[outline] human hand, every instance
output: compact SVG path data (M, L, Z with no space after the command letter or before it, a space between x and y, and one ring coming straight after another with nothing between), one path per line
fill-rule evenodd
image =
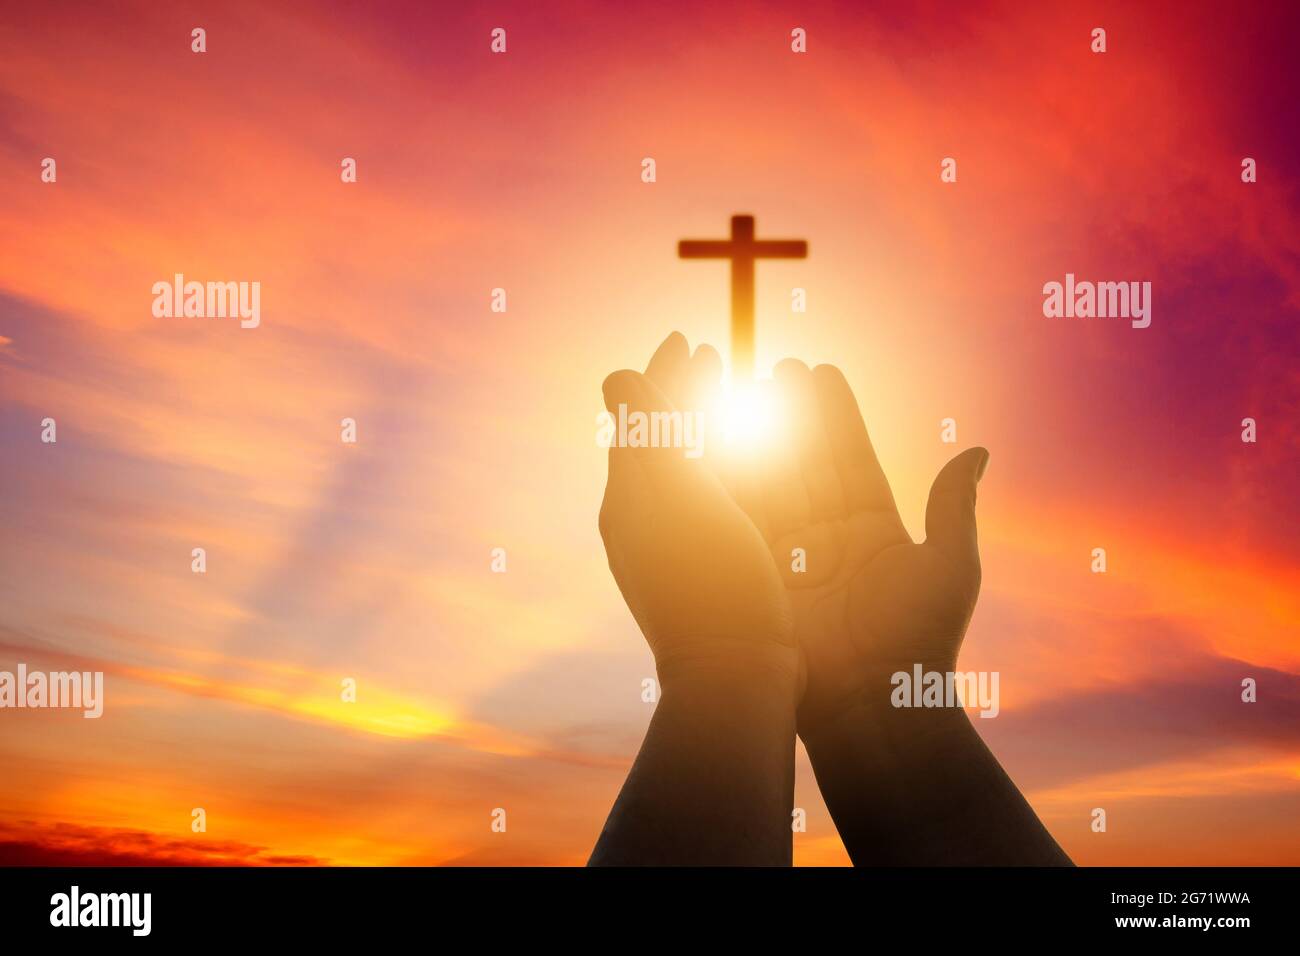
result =
M763 531L792 601L796 636L806 665L807 683L798 718L802 734L858 702L872 709L888 707L892 675L920 663L924 670L955 670L957 654L977 598L981 577L975 522L976 486L989 460L986 449L972 448L951 459L934 481L927 506L925 542L915 544L905 530L850 387L837 367L822 365L813 370L789 358L775 367L775 386L788 423L785 440L770 448L761 465L757 492L741 496L741 504ZM797 571L793 550L803 548L806 571Z
M686 414L700 411L692 397L721 377L721 359L707 346L691 356L685 338L675 333L661 345L644 375L629 371L615 372L603 385L608 412L622 425L610 449L608 479L599 524L613 575L652 650L663 689L639 751L591 854L592 865L671 864L790 865L792 858L792 814L799 661L786 589L762 535L704 462L694 441L646 444L645 421L636 424L633 416L649 416L652 427L676 420L678 440L686 438Z
M770 674L785 689L793 691L799 671L787 590L763 536L702 459L689 457L683 447L619 447L615 441L609 452L609 474L599 522L611 570L654 655L662 683L703 672L742 676L754 667ZM614 372L603 385L606 408L616 421L621 413L698 413L698 399L721 378L722 362L713 348L702 345L692 357L685 338L674 332L659 348L643 375L629 370Z
M920 665L924 671L952 672L978 595L981 577L975 518L976 487L987 465L988 452L978 447L953 457L934 480L926 509L926 541L914 544L904 529L851 391L838 369L823 365L810 372L804 364L789 359L776 366L775 381L792 426L763 460L758 492L741 499L766 536L791 597L807 678L797 723L829 810L854 863L876 865L1070 865L1070 861L959 708L894 709L892 675ZM807 572L793 572L790 550L805 548Z

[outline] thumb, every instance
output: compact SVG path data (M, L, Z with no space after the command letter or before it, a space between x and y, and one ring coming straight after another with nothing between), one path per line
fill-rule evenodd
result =
M679 479L696 471L698 463L685 457L683 449L672 442L681 435L674 431L670 422L665 425L661 418L680 414L658 386L646 376L631 370L619 370L605 378L602 388L607 411L618 421L628 419L627 442L623 444L621 434L610 447L611 474L626 463L634 464L639 472L656 480Z
M644 376L634 371L625 369L609 374L602 384L602 392L607 410L612 414L617 415L620 406L643 409L649 401Z
M646 449L628 443L625 436L617 432L611 438L608 453L608 474L604 496L598 518L598 526L605 545L610 567L636 617L637 613L630 591L624 590L619 568L624 562L622 550L628 525L644 521L653 462L645 454ZM622 428L629 415L644 413L652 409L662 397L650 381L638 372L624 369L609 374L601 386L607 411Z
M978 554L975 509L977 485L984 473L990 456L986 448L976 447L957 455L940 472L933 483L928 502L926 516L927 543L932 544L956 559L978 563Z
M612 437L608 458L608 478L604 505L601 512L602 534L608 517L620 510L617 503L622 500L624 509L632 485L640 471L632 450L621 443L617 433ZM630 408L642 408L646 402L643 387L643 377L637 372L625 369L611 373L602 383L602 392L606 409L616 422L622 421Z

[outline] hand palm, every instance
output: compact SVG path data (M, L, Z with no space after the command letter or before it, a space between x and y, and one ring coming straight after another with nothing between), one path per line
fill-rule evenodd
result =
M814 723L863 693L883 702L890 692L890 675L920 662L926 670L951 671L978 589L978 569L973 583L967 570L956 567L936 546L912 543L894 509L886 511L862 512L807 526L772 543L773 556L783 570L794 616L795 636L804 655L807 683L800 725ZM789 556L797 541L803 541L810 565L806 573L791 572ZM811 561L824 565L823 573L814 577Z

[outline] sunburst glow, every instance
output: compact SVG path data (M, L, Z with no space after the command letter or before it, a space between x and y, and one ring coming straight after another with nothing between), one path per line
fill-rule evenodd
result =
M725 387L719 399L716 412L723 441L730 450L742 450L770 444L782 430L784 423L771 381L753 383L731 384Z

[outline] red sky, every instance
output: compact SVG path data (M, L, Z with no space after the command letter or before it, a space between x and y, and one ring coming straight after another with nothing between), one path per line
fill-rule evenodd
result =
M759 368L788 354L841 366L854 386L907 524L919 537L930 478L957 449L940 441L940 420L956 419L959 443L992 450L979 501L985 583L960 666L1001 672L1002 715L976 724L1064 847L1080 864L1300 863L1300 574L1297 570L1300 253L1294 8L1287 4L919 4L893 14L846 4L657 4L8 4L0 21L0 592L0 665L105 670L106 714L0 710L0 861L21 862L581 863L587 855L650 717L639 690L653 663L608 573L595 522L605 470L594 436L604 374L643 363L668 331L726 345L726 268L676 260L678 238L721 235L732 212L755 213L760 235L807 238L809 259L758 266ZM262 323L153 317L151 285L174 275L262 282ZM1043 318L1042 285L1065 277L1152 282L1153 323ZM797 862L845 861L804 760L796 800L810 812ZM339 442L341 418L358 420L358 444ZM1258 680L1259 703L1239 702L1242 677ZM808 313L790 313L791 287L807 289ZM493 547L508 550L508 573L489 573ZM208 573L190 573L191 548L207 549ZM358 183L340 182L341 158L357 159ZM957 159L958 182L940 183L941 158ZM1095 806L1108 809L1108 833L1089 832ZM1108 573L1090 573L1092 548L1107 549ZM507 834L489 831L493 808L508 809ZM337 700L346 677L359 682L355 706ZM1258 161L1258 183L1241 183L1242 157ZM57 419L58 443L39 442L44 417ZM793 27L807 29L808 53L790 52ZM508 289L508 312L489 311L494 287ZM507 28L507 54L488 50L496 26ZM1239 441L1246 416L1258 420L1258 443ZM207 53L190 52L193 27L207 29ZM192 808L207 810L207 833L190 832ZM1107 29L1107 53L1088 49L1095 26ZM43 158L57 159L57 183L40 181ZM656 159L657 182L640 181L643 158Z

